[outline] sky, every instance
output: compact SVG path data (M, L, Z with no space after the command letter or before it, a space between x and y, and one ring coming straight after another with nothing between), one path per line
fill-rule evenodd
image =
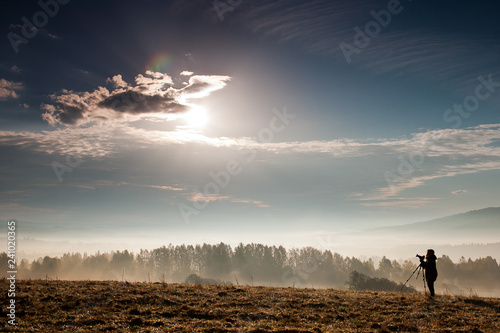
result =
M0 221L15 220L36 236L64 240L73 238L92 243L102 239L145 247L172 242L259 242L294 245L306 244L329 247L317 237L343 231L410 223L500 205L500 45L499 4L493 1L297 1L293 0L257 1L241 0L201 1L107 1L93 2L73 0L19 1L2 1L0 65Z

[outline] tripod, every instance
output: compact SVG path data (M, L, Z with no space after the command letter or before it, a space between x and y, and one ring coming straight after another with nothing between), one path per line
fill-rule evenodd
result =
M418 271L416 278L417 280L421 270L422 272L423 281L424 287L424 295L426 292L426 285L425 274L425 270L422 270L422 266L420 265L418 265L410 276L402 286L401 286L400 290L402 290L406 285L413 275Z

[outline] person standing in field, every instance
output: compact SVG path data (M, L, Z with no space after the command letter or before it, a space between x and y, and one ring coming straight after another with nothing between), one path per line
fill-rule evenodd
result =
M425 260L421 260L420 266L424 269L426 281L429 288L430 294L432 298L435 294L434 283L436 280L438 275L437 271L436 264L437 257L436 257L433 249L428 249L425 258Z

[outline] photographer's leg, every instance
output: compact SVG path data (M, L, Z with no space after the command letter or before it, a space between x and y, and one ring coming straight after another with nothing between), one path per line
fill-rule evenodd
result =
M430 293L431 297L435 296L434 283L434 281L427 281L427 283Z

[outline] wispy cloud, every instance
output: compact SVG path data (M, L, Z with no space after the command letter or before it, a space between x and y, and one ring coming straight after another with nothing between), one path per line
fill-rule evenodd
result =
M216 147L223 147L239 149L253 149L270 152L274 154L307 154L311 153L324 154L341 158L365 156L397 156L417 151L424 153L427 159L434 158L446 158L452 161L462 161L459 159L470 159L479 163L489 161L480 158L487 157L495 158L500 157L500 147L494 145L500 138L500 124L481 125L462 129L450 129L432 130L413 134L408 138L389 139L385 138L365 140L341 139L335 140L262 143L255 138L245 137L232 138L228 137L208 137L202 133L179 130L169 131L149 130L122 123L98 124L87 127L76 127L60 128L52 131L26 132L0 131L0 144L31 148L49 153L68 153L95 156L102 156L123 149L123 142L128 142L127 146L131 149L154 145L194 143ZM100 153L91 153L92 149Z
M240 22L255 33L277 38L281 42L296 42L301 45L304 51L324 55L331 55L339 53L338 45L344 40L353 36L352 28L361 23L360 18L367 17L369 11L380 6L374 1L357 1L351 2L319 1L296 3L289 3L291 1L279 0L259 5L255 5L245 10L240 10L236 13Z
M450 192L454 195L460 194L467 193L467 190L458 190Z
M169 191L181 191L185 190L185 188L179 187L170 186L162 185L157 185L159 186L153 185L148 185L150 186L144 185L147 187L152 188Z
M255 200L243 199L239 199L233 198L229 200L234 203L241 203L250 205L254 205L261 208L270 208L271 206L261 201Z
M462 87L470 78L470 72L481 74L486 67L489 73L500 73L500 65L497 60L497 55L500 49L496 40L488 39L483 36L456 34L423 24L404 28L404 17L423 4L402 0L399 5L402 10L400 14L391 16L391 23L378 34L370 39L368 45L360 50L359 54L353 54L351 66L357 66L369 71L375 75L388 74L407 80L418 78L431 78L437 83L444 81L448 84L452 81ZM356 27L363 31L367 23L375 19L370 13L386 9L388 4L375 1L356 1L342 2L324 0L305 2L292 2L285 0L253 4L234 12L230 17L256 34L268 36L282 43L290 42L301 46L305 52L331 57L337 63L346 64L346 60L339 45L343 42L353 45ZM390 29L393 24L398 24L398 30Z
M189 192L184 195L189 201L196 202L214 202L218 201L242 204L254 206L261 208L270 208L271 206L264 203L264 202L257 200L245 199L237 198L230 196L221 195L215 194L204 194L197 192Z
M222 201L226 201L230 199L230 197L216 194L208 195L209 194L204 194L197 192L189 192L191 193L186 193L185 196L189 201L196 202L209 202Z
M500 170L500 147L492 145L500 140L500 124L491 124L462 129L450 129L429 131L416 134L402 146L396 146L393 152L394 166L388 171L395 175L396 180L366 194L356 199L363 201L365 205L374 205L395 206L399 205L402 193L406 190L422 186L428 181L435 179L467 174L472 174L492 170ZM394 157L407 157L416 152L423 157L422 164L416 165L408 164L404 167L409 174L402 174L397 168L402 165ZM408 171L408 165L412 169ZM456 192L455 194L464 192Z
M424 78L456 92L466 90L467 84L476 78L469 73L483 74L488 73L500 74L500 65L497 60L500 47L495 39L489 38L482 34L476 36L472 30L469 34L457 33L450 29L443 29L438 25L426 24L424 20L419 24L405 25L405 19L411 18L425 6L432 10L429 5L412 1L399 1L398 7L403 9L399 14L392 15L390 23L375 36L370 38L368 45L360 50L359 54L353 54L350 66L361 68L375 75L385 74L408 81ZM337 1L326 0L308 1L275 0L259 2L242 2L226 19L232 23L259 35L263 35L280 43L289 43L302 48L303 52L329 57L338 65L348 65L339 44L343 42L353 45L357 27L363 31L367 23L375 20L371 13L387 9L387 3L373 0ZM215 22L218 18L210 3L200 0L191 2L175 1L172 10L183 12L201 11L204 17L211 17ZM450 4L448 12L450 20L455 20L454 11Z
M382 74L391 74L395 78L409 80L413 78L432 78L435 83L444 82L448 85L453 82L459 86L464 86L471 81L476 79L475 75L471 77L470 73L484 74L485 68L495 76L500 70L496 55L500 50L498 46L491 40L438 33L433 33L429 31L413 30L409 31L390 32L382 34L360 53L352 57L352 64L359 66L377 75Z
M363 206L372 207L390 207L409 208L414 209L423 207L434 201L439 200L439 198L425 197L415 197L413 198L393 198L384 200L382 199L378 200L374 200L366 199L368 201L362 203Z
M263 143L248 137L233 138L221 137L209 137L201 133L177 130L173 131L161 131L138 128L126 123L109 123L83 127L67 127L37 133L25 132L0 131L0 146L12 146L28 151L62 155L70 154L86 158L94 158L98 159L115 154L138 151L145 149L175 149L176 145L198 145L201 150L205 147L214 147L220 150L239 151L252 151L259 154L259 159L266 160L286 155L288 159L304 160L304 156L318 156L355 166L368 160L374 165L369 170L369 183L365 184L365 192L352 194L349 199L365 206L373 206L420 207L436 200L434 196L406 197L404 191L424 186L430 180L491 170L500 170L500 124L483 125L460 129L451 129L431 130L419 133L415 133L408 137L389 139L384 138L367 140L340 139L342 140ZM251 204L251 200L245 201L226 196L198 197L190 190L188 185L156 184L146 186L155 189L182 193L190 200L229 201ZM400 158L407 158L415 153L421 154L423 161L409 174L399 175ZM387 171L399 176L398 180L389 184L383 176ZM255 200L252 204L266 206ZM465 192L453 192L457 194Z

